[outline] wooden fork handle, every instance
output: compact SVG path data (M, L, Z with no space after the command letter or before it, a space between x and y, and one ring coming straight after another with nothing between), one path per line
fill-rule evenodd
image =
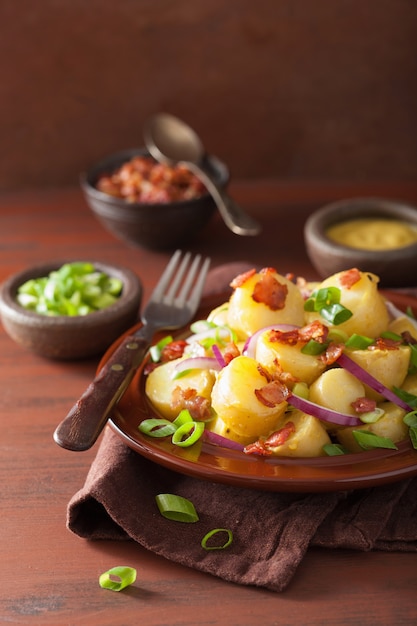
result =
M100 370L95 378L56 429L54 433L54 440L60 446L71 451L83 451L92 447L103 429L114 406L120 399L130 383L138 367L142 361L150 344L148 334L144 326L138 332L125 338Z

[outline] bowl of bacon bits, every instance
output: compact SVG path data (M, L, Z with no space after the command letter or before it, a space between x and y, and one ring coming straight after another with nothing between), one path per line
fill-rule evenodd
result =
M81 177L81 186L89 207L105 229L121 240L130 244L151 249L164 249L175 248L191 241L198 236L208 223L216 208L213 199L199 179L189 170L180 164L174 167L156 162L145 149L138 148L123 151L110 156L94 166ZM226 187L229 179L229 172L227 166L210 154L207 158L208 166L219 185Z

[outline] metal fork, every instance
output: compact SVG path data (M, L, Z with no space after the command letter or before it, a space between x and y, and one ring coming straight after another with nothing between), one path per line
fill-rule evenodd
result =
M143 324L139 330L125 338L98 373L96 377L54 432L54 441L63 448L75 451L87 450L94 444L104 427L113 408L125 392L151 344L153 336L157 330L173 330L188 324L196 312L199 304L210 262L209 258L204 259L198 254L193 260L189 251L181 258L182 252L178 249L170 260L141 316Z

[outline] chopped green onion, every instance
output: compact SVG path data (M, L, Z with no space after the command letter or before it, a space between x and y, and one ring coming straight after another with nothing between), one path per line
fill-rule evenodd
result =
M360 420L364 423L374 423L378 421L384 414L384 410L378 407L377 407L372 411L371 411L364 413L358 415Z
M407 425L411 428L417 428L417 409L416 411L410 412L405 415L403 419L404 423Z
M314 311L319 313L326 321L334 325L338 325L346 321L352 316L352 312L344 306L340 304L341 292L339 288L335 287L326 287L314 291L304 304L304 309L310 312Z
M325 343L319 342L311 338L301 349L301 353L308 355L314 356L323 353L326 349L329 344Z
M392 390L397 396L407 404L412 407L413 407L417 406L417 395L413 394L395 386L393 386Z
M103 588L115 591L120 591L135 582L137 573L135 568L124 566L118 566L112 568L99 576L99 585Z
M374 339L363 335L359 335L354 332L345 343L346 347L351 349L355 349L364 350L374 343Z
M403 337L400 335L396 333L389 331L385 331L380 334L381 338L393 340L394 341L403 342Z
M169 335L161 339L160 341L153 345L150 349L150 354L152 361L156 363L160 361L162 352L164 347L173 341L173 336Z
M296 382L293 387L292 392L295 395L299 397L303 398L307 400L309 399L309 390L308 385L304 382Z
M141 422L138 427L140 431L144 434L157 438L161 438L166 437L171 435L176 432L176 427L173 423L168 420L164 419L153 418L149 418Z
M382 448L391 449L398 449L394 442L390 439L385 437L381 437L372 432L364 430L362 431L357 430L353 430L352 432L355 439L360 446L364 449Z
M329 306L321 309L320 312L321 316L329 323L336 325L342 324L346 321L352 316L352 312L341 304L333 304Z
M172 423L175 427L175 430L184 424L189 423L194 421L189 410L187 409L182 409L176 418Z
M417 450L417 427L411 427L409 430L409 434L411 442L412 442L413 448Z
M222 528L217 528L208 532L203 538L201 542L201 546L206 550L221 550L226 548L230 546L233 540L233 534L231 530ZM211 538L219 534L226 534L226 539L223 544L212 545L210 542Z
M76 262L63 264L58 270L52 271L46 276L28 280L18 288L16 299L21 306L42 315L53 316L76 316L83 315L106 308L116 302L120 295L123 287L122 281L103 272L97 271L91 263Z
M170 520L189 523L193 523L199 521L198 515L192 502L184 497L172 494L164 493L166 494L158 494L155 499L161 515Z
M187 447L192 445L198 441L204 432L205 426L203 422L190 421L190 422L184 423L176 429L172 437L172 443L178 446L183 447Z
M345 449L342 445L333 443L334 444L325 444L323 447L323 451L329 456L334 456L343 455L347 453Z
M407 306L406 311L406 315L411 318L414 319L415 319L415 316L413 310L410 306Z

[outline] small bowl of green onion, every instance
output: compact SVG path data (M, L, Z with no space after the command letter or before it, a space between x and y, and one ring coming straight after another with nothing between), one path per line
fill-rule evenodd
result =
M81 261L48 262L22 271L7 279L0 287L0 316L4 329L17 344L44 357L63 360L87 358L102 354L118 337L137 321L142 292L141 282L132 270L116 265L99 262Z

